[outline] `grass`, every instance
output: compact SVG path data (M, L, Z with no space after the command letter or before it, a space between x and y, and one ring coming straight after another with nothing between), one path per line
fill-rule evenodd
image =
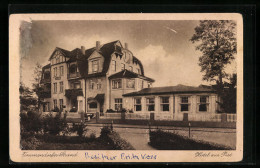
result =
M23 137L22 135L21 148L24 150L112 150L112 146L107 143L100 138L93 138L74 136L64 136L44 135L36 135L38 134L30 136L27 135Z

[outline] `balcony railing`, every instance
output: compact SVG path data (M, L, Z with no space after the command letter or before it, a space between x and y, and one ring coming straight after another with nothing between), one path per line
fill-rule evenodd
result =
M71 73L67 75L68 80L69 79L72 78L76 78L80 77L80 73L78 72L74 73Z
M83 92L81 88L77 89L66 89L65 92L65 96L69 98L73 97L82 96L83 96Z

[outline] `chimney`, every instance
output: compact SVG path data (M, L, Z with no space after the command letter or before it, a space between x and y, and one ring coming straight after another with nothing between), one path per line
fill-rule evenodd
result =
M125 49L128 49L128 43L125 43Z
M83 46L81 46L81 51L84 56L85 54L85 47Z
M96 50L99 50L100 48L100 41L96 41Z

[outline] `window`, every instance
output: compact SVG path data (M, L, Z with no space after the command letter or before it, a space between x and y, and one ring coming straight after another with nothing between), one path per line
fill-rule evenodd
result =
M48 71L44 72L43 79L50 79L50 73L51 72Z
M101 88L101 83L97 83L97 89L100 90Z
M129 66L129 71L133 71L133 67L131 66Z
M135 88L135 80L133 79L127 79L127 84L126 82L127 86L125 87L130 88Z
M150 88L151 87L151 83L149 82L148 84L148 88Z
M63 108L63 99L61 99L59 100L60 108L58 109L62 110Z
M54 77L57 77L57 67L55 67L54 70Z
M80 89L81 87L81 83L79 82L74 82L73 85L73 89Z
M112 60L112 71L116 72L116 61Z
M89 103L89 108L97 108L97 103L96 102L93 102Z
M64 70L63 66L60 66L60 76L63 76L64 72Z
M63 93L63 82L60 82L60 93Z
M161 111L169 111L169 97L161 97L160 99L161 103L160 101L161 105Z
M56 59L56 63L59 63L59 56L57 56Z
M146 98L147 111L154 111L155 109L155 105L154 98Z
M77 71L77 66L74 64L70 65L70 66L69 70L70 74L75 74Z
M54 85L54 93L57 93L57 83L52 84Z
M54 104L54 108L57 107L57 100L55 99L53 100Z
M183 96L182 98L181 96L181 101L180 105L181 107L181 111L189 111L189 97L187 96Z
M93 73L98 72L98 60L94 60L93 62L92 60L92 71Z
M139 88L142 89L143 89L144 82L141 78L139 81Z
M207 112L208 110L208 106L209 102L208 104L209 100L208 101L209 97L207 96L200 96L199 99L199 111L202 112Z
M46 102L43 109L44 112L49 112L50 110L50 103L48 102Z
M140 71L139 67L138 69L137 67L137 73L140 74L141 74Z
M134 105L135 111L141 111L142 110L141 99L142 98L135 98L134 104L135 103Z
M95 83L91 80L90 81L89 86L89 90L94 90Z
M122 99L120 98L116 98L115 101L115 110L117 111L121 111L122 109Z
M121 70L124 70L125 68L125 64L122 63L121 66Z
M122 88L122 84L121 79L117 79L119 80L112 80L112 89L115 89Z

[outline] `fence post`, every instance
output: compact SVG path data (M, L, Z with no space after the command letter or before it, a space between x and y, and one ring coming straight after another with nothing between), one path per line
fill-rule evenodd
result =
M221 122L227 122L227 115L228 114L225 113L221 114Z
M96 123L98 123L100 117L100 113L98 112L96 112Z
M155 119L155 114L154 113L150 113L150 122L153 122Z
M188 121L188 113L183 113L183 121Z
M126 113L122 112L121 113L121 120L123 120L124 122L125 118Z

